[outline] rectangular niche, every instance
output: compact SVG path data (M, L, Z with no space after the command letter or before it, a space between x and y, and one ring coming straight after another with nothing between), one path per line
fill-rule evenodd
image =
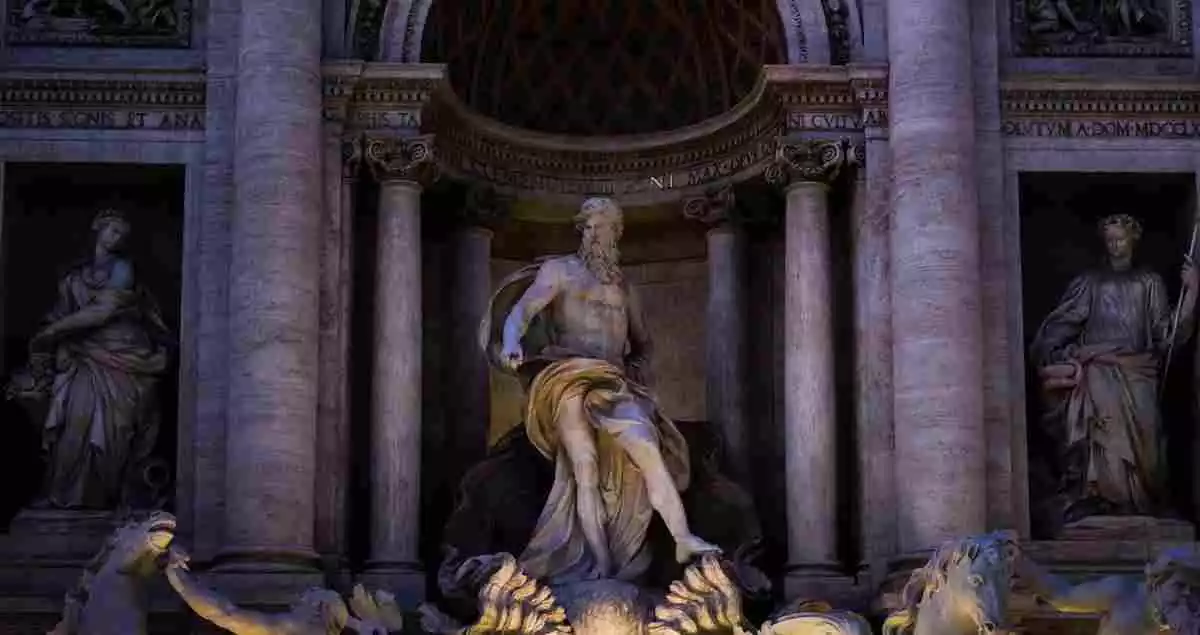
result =
M1136 4L1148 6L1147 20L1128 29L1121 18L1120 3L1101 0L1009 0L1012 14L1012 35L1015 54L1022 57L1161 58L1187 58L1193 55L1192 0L1136 0Z
M179 338L185 167L126 164L7 164L5 168L0 255L2 320L0 324L0 385L16 378L19 386L39 386L30 377L57 378L64 368L88 368L79 376L111 378L108 389L72 403L109 404L116 394L158 413L157 439L138 432L132 437L151 449L147 460L106 481L120 484L99 488L103 493L121 487L122 499L137 507L170 506L173 486L178 406ZM46 494L47 470L39 451L49 408L56 393L52 388L41 397L2 401L0 457L5 482L19 485L0 493L0 521L6 524L15 512ZM30 347L31 339L49 323L62 319L58 312L74 313L103 297L111 302L99 326L68 331L52 344ZM116 258L96 258L99 229L111 223L96 221L101 210L118 210L130 227ZM85 508L107 508L97 500L108 498L89 486L84 494L59 496L60 501L79 499ZM147 431L153 419L141 416L129 429ZM85 374L96 369L119 368L126 374ZM157 377L155 388L130 377ZM124 433L112 431L105 440L121 439ZM59 362L37 363L57 356ZM103 241L116 241L111 233Z
M1167 287L1167 302L1173 309L1181 289L1180 272L1188 245L1196 206L1196 184L1191 173L1053 173L1022 173L1019 178L1021 242L1020 248L1030 485L1030 509L1035 537L1051 538L1060 530L1062 499L1054 499L1064 464L1057 452L1065 432L1056 419L1044 417L1051 403L1045 400L1037 373L1038 362L1031 358L1030 347L1044 319L1058 306L1071 281L1080 274L1106 267L1105 247L1099 233L1099 221L1108 215L1122 213L1135 217L1143 226L1143 235L1136 247L1133 264L1156 272ZM1169 444L1167 458L1174 509L1188 517L1192 517L1192 450L1195 422L1194 360L1197 341L1194 336L1186 344L1176 347L1160 407Z

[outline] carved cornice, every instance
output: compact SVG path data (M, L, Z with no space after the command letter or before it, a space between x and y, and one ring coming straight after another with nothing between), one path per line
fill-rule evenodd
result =
M573 201L587 195L621 196L623 203L671 201L687 193L738 180L760 173L774 151L774 140L781 132L781 122L775 101L762 98L768 88L764 80L735 110L693 126L671 132L646 135L586 138L544 134L513 128L472 113L450 93L442 94L437 129L441 165L462 180L489 182L502 192Z
M760 175L775 155L778 137L793 133L837 131L855 135L862 130L865 103L876 113L867 118L874 122L886 121L877 114L886 111L886 69L874 67L795 66L766 66L758 86L736 108L724 114L683 129L656 134L585 138L552 135L514 128L483 117L465 107L452 92L442 91L434 95L439 162L445 170L463 180L493 184L500 192L573 202L587 195L618 196L628 205L675 201Z
M736 220L736 202L732 186L725 186L710 190L699 196L687 197L683 202L683 214L685 218L711 226L721 226Z
M434 158L433 136L409 137L408 138L388 137L367 137L364 142L363 158L367 167L378 181L409 181L426 187L438 178L438 170Z
M1002 86L1002 131L1008 137L1097 138L1200 138L1200 83L1153 81L1114 83L1085 82L1081 80L1030 79L1005 82Z
M828 185L836 179L848 162L852 146L849 140L809 140L780 143L774 161L765 174L766 180L773 185L784 187L800 183L815 183Z
M432 99L437 92L444 89L445 66L430 64L407 64L344 62L327 64L323 69L324 115L327 121L344 124L348 131L371 132L390 131L403 134L410 134L429 127L426 120Z
M205 123L205 80L200 74L185 74L157 77L148 74L96 79L81 73L9 73L0 76L0 128L158 129L163 130L203 130Z

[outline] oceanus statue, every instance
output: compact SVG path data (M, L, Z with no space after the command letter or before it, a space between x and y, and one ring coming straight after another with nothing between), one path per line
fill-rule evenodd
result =
M113 532L100 550L87 565L76 587L67 594L62 619L48 635L143 635L147 632L143 585L159 572L159 560L168 550L174 538L176 519L167 512L155 512L146 517L132 519Z
M1016 540L1007 531L949 541L940 547L926 565L914 571L902 592L904 608L887 617L883 627L883 635L976 635L996 632L1004 625L1018 551Z

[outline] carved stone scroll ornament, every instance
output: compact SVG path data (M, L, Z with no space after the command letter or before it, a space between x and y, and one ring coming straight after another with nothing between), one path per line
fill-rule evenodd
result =
M837 178L846 164L852 147L847 139L840 140L811 140L792 142L781 142L777 150L775 160L764 173L764 178L771 184L782 187L799 182L811 182L829 184Z
M363 157L366 164L378 181L410 181L426 187L438 178L438 168L433 159L433 138L429 136L401 138L368 138L365 142Z
M685 199L683 209L683 214L686 219L699 222L711 226L720 226L735 220L736 210L736 202L732 186L727 186L708 191L704 195Z

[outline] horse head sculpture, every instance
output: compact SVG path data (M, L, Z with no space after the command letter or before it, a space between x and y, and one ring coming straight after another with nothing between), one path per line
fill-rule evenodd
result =
M174 516L165 512L156 512L129 521L112 533L99 552L88 564L77 586L67 595L63 618L49 635L134 635L146 632L146 611L141 585L158 572L158 560L165 553L173 540L176 523Z
M1013 580L1014 561L1017 555L1017 545L1012 535L1006 531L949 541L940 547L926 565L914 571L902 592L904 607L887 618L883 630L884 635L984 635L997 632L1004 624Z

